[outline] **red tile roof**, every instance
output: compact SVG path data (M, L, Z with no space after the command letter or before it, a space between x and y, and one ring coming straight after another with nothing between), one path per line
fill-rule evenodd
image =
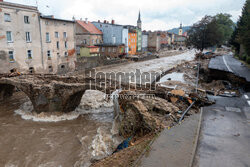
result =
M77 20L77 23L82 27L87 30L90 34L97 34L102 35L103 33L96 27L95 26L95 25L88 21L87 23L84 21Z

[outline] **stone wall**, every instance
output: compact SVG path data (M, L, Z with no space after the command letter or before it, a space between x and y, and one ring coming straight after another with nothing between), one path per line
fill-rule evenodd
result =
M82 57L78 58L76 64L75 62L76 66L76 71L79 71L87 69L91 69L97 67L110 65L114 64L118 64L122 63L127 62L127 60L119 59L120 58L112 59L106 59L106 57L102 56L95 56L93 57Z

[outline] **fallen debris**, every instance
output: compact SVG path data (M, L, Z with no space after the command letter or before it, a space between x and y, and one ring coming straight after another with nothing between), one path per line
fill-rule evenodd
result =
M179 108L174 105L166 100L161 98L155 97L157 98L152 99L148 99L142 98L134 99L120 100L119 102L123 111L121 114L122 116L122 120L120 126L120 134L125 137L136 135L142 136L149 133L159 131L159 130L171 125L171 124L177 120L179 113L178 115ZM121 92L121 93L129 95L132 95L136 93L134 92Z

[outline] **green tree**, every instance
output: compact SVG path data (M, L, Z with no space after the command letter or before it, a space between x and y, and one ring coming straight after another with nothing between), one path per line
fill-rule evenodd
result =
M245 4L242 11L242 14L237 23L236 28L232 36L231 43L235 48L237 53L239 53L241 48L240 49L241 44L245 50L245 51L247 55L246 59L250 60L250 0L246 0ZM240 56L244 57L246 56L242 55Z
M220 34L221 32L222 37L220 43L221 44L228 44L231 38L233 32L235 28L235 24L234 23L231 19L231 15L229 14L225 14L227 13L223 14L221 13L214 16L214 17L217 23Z
M189 37L187 40L187 45L189 46L193 46L198 49L202 51L206 48L214 46L218 44L222 41L222 35L219 29L219 26L214 17L210 16L206 16L201 20L194 24L188 32Z

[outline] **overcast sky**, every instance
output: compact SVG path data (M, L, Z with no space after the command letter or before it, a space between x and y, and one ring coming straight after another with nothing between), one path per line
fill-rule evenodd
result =
M192 24L200 19L205 15L214 15L218 13L228 13L232 15L232 19L236 22L240 14L245 1L246 0L37 0L37 2L39 9L43 14L50 15L55 15L56 18L71 19L74 15L76 19L83 19L87 18L91 21L104 20L104 19L109 20L114 19L117 24L125 24L136 25L139 10L141 11L142 27L146 30L167 30L172 28L179 27L181 21L184 26ZM3 0L6 1L36 6L36 0Z

